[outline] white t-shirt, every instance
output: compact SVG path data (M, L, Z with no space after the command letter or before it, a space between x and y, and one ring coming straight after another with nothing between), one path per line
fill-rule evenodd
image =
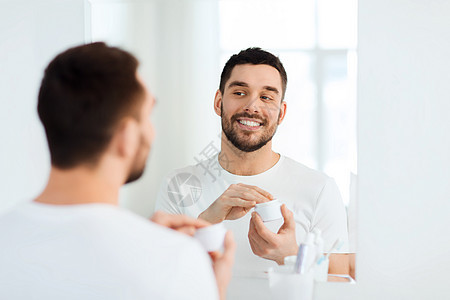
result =
M260 174L249 176L240 176L232 174L223 169L218 162L218 154L211 158L196 165L176 170L168 175L162 183L157 199L156 209L176 214L185 214L189 216L196 217L205 210L232 184L241 183L257 186L267 191L284 204L293 212L296 223L296 230L297 244L305 239L307 233L316 228L321 230L324 241L324 250L329 250L335 241L340 237L344 242L344 246L339 250L346 253L348 246L347 219L345 209L338 188L333 179L322 173L309 168L285 156L281 156L278 162L270 169ZM234 276L259 276L276 263L259 257L252 253L248 238L249 221L251 217L251 212L237 220L224 221L226 227L233 231L237 246L234 270ZM283 220L265 223L274 233L282 225Z
M31 202L19 206L10 212L0 217L0 299L119 299L218 299L218 292L210 260L207 254L194 239L158 225L115 206L106 204L60 205L48 205Z

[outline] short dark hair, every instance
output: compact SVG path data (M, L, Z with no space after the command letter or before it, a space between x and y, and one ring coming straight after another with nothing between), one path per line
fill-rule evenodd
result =
M62 169L67 169L82 164L95 165L108 145L119 122L123 117L130 116L139 120L139 111L143 101L144 89L137 79L138 60L131 54L118 48L110 47L103 43L98 42L71 48L56 56L46 68L38 96L38 114L46 132L52 165Z
M232 70L236 65L249 64L257 65L262 64L268 65L273 67L278 70L281 78L282 84L282 99L284 99L287 83L287 75L285 70L279 58L272 54L258 47L253 47L241 51L237 54L232 55L225 65L221 75L220 83L219 88L222 94L224 94L225 85L231 76Z

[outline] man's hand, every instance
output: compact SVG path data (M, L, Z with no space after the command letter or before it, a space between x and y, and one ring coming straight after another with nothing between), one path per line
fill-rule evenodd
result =
M224 251L225 252L221 253L217 251L209 253L211 258L213 262L213 268L215 275L217 283L219 294L221 300L226 300L226 295L227 287L231 279L232 273L232 268L234 263L234 259L236 247L236 245L231 231L228 231L225 237L224 244Z
M295 223L293 213L287 209L284 203L281 207L281 211L284 219L284 223L276 234L270 231L264 224L261 218L256 212L252 213L252 217L250 223L248 236L251 247L254 254L264 258L276 261L279 265L284 264L284 257L297 254L298 248L295 235Z
M213 266L219 293L221 300L225 300L227 288L232 276L232 268L234 263L234 259L236 247L233 236L231 231L226 233L224 243L224 250L222 254L218 251L208 253L212 260ZM157 210L150 220L158 224L186 234L193 236L196 230L202 227L208 226L211 224L201 219L196 219L183 215L176 215L168 214Z
M256 203L260 203L267 202L273 199L272 195L258 187L240 183L230 185L228 189L203 212L199 216L199 218L214 224L221 222L224 220L233 220L238 219L246 215L249 210L254 207Z
M196 229L210 225L211 224L203 220L197 219L192 218L184 215L174 215L165 213L161 211L156 211L150 220L158 224L172 229L186 234L192 236L195 234Z

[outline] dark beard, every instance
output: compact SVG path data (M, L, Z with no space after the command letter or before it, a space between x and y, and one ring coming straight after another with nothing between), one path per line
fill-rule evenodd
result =
M141 149L145 149L145 147L148 147L148 151L142 162L139 162L140 158L141 159L139 155L139 150L134 160L133 166L129 174L125 183L125 184L133 182L137 180L143 175L145 168L147 159L150 152L150 147L149 143L146 142L143 135L141 135L140 140L140 147Z
M263 120L257 115L253 115L246 112L233 115L228 122L228 116L223 113L223 107L221 107L222 129L225 135L230 142L238 149L244 152L253 152L261 148L271 141L277 129L277 123L270 127L265 130L259 140L253 143L252 143L247 139L243 138L239 138L238 132L233 126L237 119L243 117L260 120L260 122L264 127L267 123L267 120ZM253 133L244 133L245 135L249 136Z
M143 175L145 167L144 169L144 167L140 170L138 170L131 173L130 174L127 179L125 183L126 184L133 182L137 180Z

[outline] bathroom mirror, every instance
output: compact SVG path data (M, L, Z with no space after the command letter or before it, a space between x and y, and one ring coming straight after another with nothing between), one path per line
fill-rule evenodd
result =
M126 48L136 54L142 63L141 72L159 101L154 114L154 122L158 136L151 155L159 160L150 160L148 169L142 181L124 188L121 199L122 205L144 216L151 215L161 180L170 170L200 161L202 151L211 144L220 149L220 121L214 113L212 105L223 66L231 55L249 47L258 46L280 57L289 77L285 100L288 106L286 118L278 128L273 141L273 149L307 166L323 172L335 179L347 209L349 230L349 252L356 253L355 247L356 121L357 4L355 0L336 1L326 0L249 0L245 1L231 0L206 1L202 0L178 1L110 1L92 0L90 14L91 41L103 41ZM354 263L354 253L350 258Z

